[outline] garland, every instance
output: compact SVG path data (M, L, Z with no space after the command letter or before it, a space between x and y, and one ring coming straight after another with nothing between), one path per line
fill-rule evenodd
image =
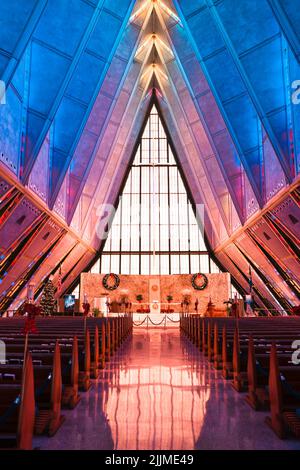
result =
M117 289L120 283L120 279L118 275L113 273L109 273L111 274L106 274L103 278L102 283L104 288L111 291ZM109 286L108 281L110 277L113 277L114 279L114 284Z
M199 290L203 290L207 287L208 283L208 279L206 275L201 273L197 273L192 276L192 280L191 282L194 289ZM200 285L196 284L198 283L196 282L199 277L201 278L202 284Z

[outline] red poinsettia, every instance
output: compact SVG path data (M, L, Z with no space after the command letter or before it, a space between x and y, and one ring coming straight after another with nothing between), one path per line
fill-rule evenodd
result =
M22 307L22 314L25 315L27 314L28 318L32 319L33 318L36 316L41 314L41 309L39 306L32 303L26 302Z
M27 334L32 333L37 334L38 332L35 322L35 318L36 316L41 314L41 308L38 306L32 303L26 302L22 307L22 314L26 316L26 320L25 325L23 331L24 334Z
M90 304L88 302L84 302L82 305L84 311L83 314L84 316L88 316L90 309Z

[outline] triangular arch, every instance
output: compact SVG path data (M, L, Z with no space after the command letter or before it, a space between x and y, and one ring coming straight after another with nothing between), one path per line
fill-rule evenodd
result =
M120 192L119 202L104 244L100 258L91 269L92 272L112 272L126 274L180 274L198 272L219 272L219 269L209 255L209 250L206 245L204 234L196 218L192 199L177 158L173 151L174 146L162 118L157 101L153 98L150 104L146 119L136 146L133 157Z

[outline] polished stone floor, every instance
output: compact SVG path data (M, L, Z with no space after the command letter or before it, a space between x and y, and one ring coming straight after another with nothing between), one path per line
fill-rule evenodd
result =
M44 437L35 439L34 446L43 449L143 449L151 450L210 449L300 449L300 442L292 439L280 441L264 423L265 413L255 412L245 403L243 394L239 394L233 390L229 382L223 380L220 373L214 370L202 355L185 338L181 337L178 328L159 328L147 329L135 328L132 339L128 340L113 358L89 392L83 393L81 401L75 410L62 410L67 419L55 436L51 438Z

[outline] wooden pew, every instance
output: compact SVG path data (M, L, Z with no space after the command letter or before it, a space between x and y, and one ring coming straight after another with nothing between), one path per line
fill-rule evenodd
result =
M74 408L78 403L80 399L78 392L78 377L79 373L78 350L78 342L77 337L73 337L71 348L60 346L60 350L64 352L60 354L61 358L62 382L63 386L62 395L62 407ZM33 359L35 380L36 384L43 380L51 373L52 369L53 356L55 348L51 345L34 343L30 341L27 348L32 352ZM5 365L0 365L0 373L7 374L11 370L12 374L15 375L15 380L20 381L20 377L22 370L22 360L24 348L24 342L10 340L7 344L7 351L8 363Z
M236 327L234 332L233 349L232 365L233 373L233 378L232 385L236 391L240 392L245 390L247 375L245 368L243 372L241 369L241 359L242 361L241 355L240 344L239 331L237 327ZM245 362L245 357L244 360Z
M220 345L218 328L218 324L216 322L214 325L214 335L213 354L213 361L215 369L221 369L222 367L222 353Z
M208 360L214 364L215 368L221 368L224 378L232 378L232 385L238 391L243 391L248 386L247 402L255 409L260 409L270 405L271 415L266 421L280 438L284 438L288 430L300 438L300 366L291 365L292 351L292 342L300 337L300 318L278 318L242 319L238 321L232 319L214 319L214 324L209 319L203 319L199 321L201 332L201 347ZM182 315L181 320L181 330L196 346L199 333L196 319L189 315Z
M61 362L60 349L57 341L53 353L34 353L29 355L32 357L39 357L38 361L42 362L40 358L46 356L48 364L40 365L36 365L33 370L35 382L34 393L37 410L35 421L34 431L37 435L46 433L50 436L54 435L64 420L64 417L60 415L62 396L62 385ZM2 371L5 366L6 371L9 370L15 375L15 381L17 384L22 368L22 363L23 351L9 353L8 364L2 367ZM17 363L12 365L12 360ZM52 365L49 364L52 360Z
M50 436L54 434L65 419L61 414L61 406L67 406L73 408L79 401L78 389L88 390L91 385L90 377L97 377L99 368L105 367L105 361L122 343L132 333L132 319L129 315L121 318L107 319L107 329L104 320L93 319L87 322L88 326L94 327L95 331L93 341L92 362L90 348L91 340L89 328L83 334L83 323L81 319L73 321L69 318L67 321L54 318L47 318L37 319L39 334L35 336L31 335L29 345L33 351L31 360L35 361L33 373L37 380L35 388L38 411L35 421L35 430L37 434L46 433ZM0 319L0 337L4 337L8 346L9 362L0 379L0 388L13 391L20 390L22 365L24 350L24 336L22 332L25 321L23 317L16 319ZM99 324L101 328L101 336L99 337ZM10 383L13 375L14 383ZM10 373L10 378L6 375Z
M116 349L116 345L115 330L115 319L112 319L110 323L110 327L111 337L110 346L111 344L110 354L113 355L113 354Z
M284 318L277 318L241 319L237 321L234 319L226 318L202 319L201 335L202 341L201 348L216 368L222 368L224 378L232 378L234 387L238 390L244 390L247 383L247 358L248 338L253 332L257 337L257 341L267 342L271 342L273 338L280 338L280 343L291 342L291 338L300 337L300 323L299 319L292 318L291 323ZM181 319L181 327L183 332L191 339L195 340L195 333L197 336L197 330L192 327L195 315L183 315Z
M53 360L53 367L51 379L44 389L42 387L37 391L35 393L39 406L39 410L35 422L35 434L39 435L46 433L50 436L54 435L65 420L64 416L61 415L62 380L61 371L61 365L60 348L58 342L56 342Z
M271 347L269 377L269 386L270 404L271 416L266 418L265 421L280 438L282 439L286 437L288 431L292 432L296 437L300 438L300 417L299 413L300 405L300 378L299 365L296 365L280 369L278 364L277 349L276 345L274 342Z
M69 318L67 322L56 318L54 319L37 319L37 323L39 331L37 342L41 343L41 339L49 340L49 338L62 339L68 339L75 331L80 342L83 336L83 323L76 321L75 327L72 326L73 323ZM101 319L88 319L87 326L102 328L102 324L108 323L110 331L110 354L124 341L125 337L129 332L131 319L124 317L119 318ZM22 334L20 333L23 319L19 319L17 322L12 320L13 329L10 325L10 322L0 322L0 334L9 334L16 338L22 338ZM99 336L99 348L102 349L102 335ZM111 328L113 324L115 328ZM36 340L32 337L32 341Z
M105 367L106 355L106 329L104 321L102 324L101 333L101 354L100 367L103 369Z
M207 350L206 333L207 333L206 328L205 322L203 320L202 325L202 349L201 349L204 354L207 354Z
M249 374L249 342L254 341L247 338L240 338L238 330L236 330L234 336L232 359L232 365L230 361L227 372L229 376L232 367L232 386L239 392L246 391L248 386ZM269 358L270 344L270 339L264 340L260 338L260 342L253 344L253 348L255 349L256 353L260 355L260 359ZM286 340L282 340L274 334L272 339L277 339L281 355L279 356L282 358L287 357L288 360L292 354L285 356L282 353L290 348L291 339L287 344ZM252 352L250 348L250 355Z
M222 362L223 378L232 378L234 383L233 384L237 391L243 391L247 385L248 378L247 369L247 358L248 342L249 340L247 336L239 334L237 330L235 332L232 338L228 338L228 334L226 329L223 329L222 352ZM288 336L283 336L280 334L274 333L269 335L261 334L261 338L257 338L257 332L256 334L256 343L255 347L259 349L259 345L270 344L273 339L277 339L281 349L287 349L290 345L293 337L291 334Z
M246 401L254 410L262 410L269 409L269 397L268 384L270 352L268 348L260 349L262 348L255 349L253 338L252 335L249 339L248 348L247 370L248 378L248 393L246 397ZM281 355L281 361L286 365L291 356L289 355Z
M83 391L87 391L89 390L91 386L90 373L91 367L90 344L90 334L89 329L86 329L85 336L85 345L84 349L79 356L79 389Z
M98 327L96 324L94 335L93 343L93 347L92 352L93 350L93 356L91 361L90 370L91 378L96 379L98 378L99 374L99 340Z
M232 362L230 362L228 357L227 338L227 332L226 325L223 326L222 335L222 372L223 378L228 379L229 379L230 376L232 372Z
M197 342L196 344L198 349L201 350L202 342L202 331L201 327L202 325L200 316L198 316L197 321Z
M21 385L10 384L0 385L0 448L16 448L22 450L32 450L32 440L35 418L34 380L33 375L33 368L31 355L27 354L25 365L23 370L22 383Z
M68 374L68 370L63 369L62 377L63 385L62 402L62 406L68 407L72 409L76 407L79 402L81 398L78 392L79 390L79 370L78 347L78 340L76 335L73 340L71 367L70 374Z
M111 326L110 321L107 321L106 328L106 339L105 343L106 347L106 360L109 361L111 354Z
M268 401L268 397L264 387L261 386L261 383L258 383L258 375L253 338L251 334L249 339L248 348L247 370L248 376L248 394L246 398L247 403L254 409L257 410L261 408L264 409L267 405ZM261 370L260 375L265 371Z

